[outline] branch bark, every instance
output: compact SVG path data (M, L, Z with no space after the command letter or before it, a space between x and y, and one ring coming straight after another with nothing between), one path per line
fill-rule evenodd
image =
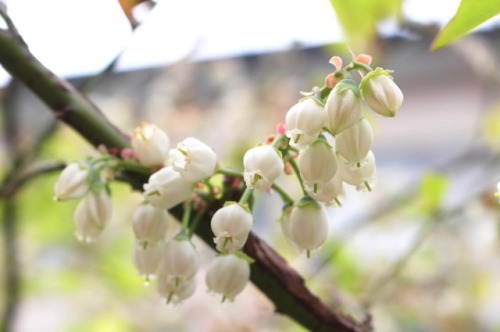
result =
M8 30L0 30L0 64L14 77L23 83L43 100L57 118L70 126L95 147L103 145L109 149L116 148L120 150L129 147L129 139L106 119L96 106L68 82L57 77L40 63L31 53L11 22ZM348 315L343 313L341 308L329 308L307 289L302 277L294 270L267 244L252 233L243 250L256 261L251 268L251 281L275 304L277 312L287 315L308 329L315 331L363 332L372 330L369 317L363 322L358 322ZM210 229L210 217L229 197L240 194L240 192L225 192L223 199L214 200L195 232L208 244L213 247L213 235ZM124 175L134 189L142 189L142 185L146 180L143 175L128 172ZM178 206L170 212L179 218L182 214L182 207ZM9 18L3 13L3 19Z

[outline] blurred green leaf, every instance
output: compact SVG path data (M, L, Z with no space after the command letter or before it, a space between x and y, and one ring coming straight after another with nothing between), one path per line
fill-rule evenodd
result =
M95 317L91 320L89 320L71 329L72 332L85 332L89 331L96 332L122 331L133 331L132 327L128 323L123 317L118 316L104 313L103 315Z
M462 0L458 9L455 15L451 20L436 37L431 46L432 51L436 51L443 47L448 45L465 35L471 30L493 17L500 14L500 0Z
M343 29L350 45L357 47L364 48L368 42L374 39L377 34L377 23L381 20L390 17L400 17L402 0L329 0Z
M423 177L420 188L419 195L421 212L428 214L432 214L438 210L447 192L449 185L449 180L445 176L435 173L429 173Z

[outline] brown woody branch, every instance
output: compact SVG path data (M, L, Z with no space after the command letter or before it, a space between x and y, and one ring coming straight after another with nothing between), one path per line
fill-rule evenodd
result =
M68 82L56 76L42 65L29 51L27 46L15 29L14 25L9 21L10 30L0 30L0 64L14 77L22 82L44 101L56 117L70 126L95 147L103 145L109 148L123 149L129 147L128 138L107 120L94 104ZM363 332L371 330L371 323L369 318L363 322L358 322L338 308L329 308L307 289L302 277L294 270L267 244L252 233L243 250L256 261L251 267L251 281L275 304L277 312L285 314L310 330L317 331ZM213 235L210 229L210 217L220 207L224 201L241 193L228 190L220 200L214 200L195 232L207 243L213 247ZM124 176L133 188L140 189L146 180L143 175L127 172ZM178 217L182 216L182 207L178 206L170 212ZM8 19L4 12L2 17Z

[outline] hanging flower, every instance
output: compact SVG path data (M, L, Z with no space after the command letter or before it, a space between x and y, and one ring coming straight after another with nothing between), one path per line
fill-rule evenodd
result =
M132 225L135 236L138 242L149 244L150 243L154 243L164 239L167 230L168 220L168 214L164 209L158 208L148 204L141 204L136 209L132 217Z
M79 163L74 162L69 164L64 168L59 177L54 187L54 200L60 201L80 198L84 196L89 190L90 186L90 173L88 168Z
M178 171L185 180L193 182L197 182L207 178L213 175L215 171L217 160L216 154L209 146L197 139L192 137L189 137L177 145L177 149L170 150L170 158L174 170Z
M222 208L216 211L211 220L211 229L215 236L214 240L217 250L221 252L227 251L234 252L242 248L246 241L253 223L253 217L247 207L235 202L231 202L225 204Z
M314 199L320 202L324 203L328 206L340 206L344 198L345 194L343 185L343 181L340 173L340 169L338 169L335 175L327 182L316 188L316 191L314 191L314 187L306 186L306 190L309 195Z
M222 301L226 300L234 301L235 296L239 294L245 287L249 280L250 274L250 267L248 261L233 254L227 255L220 255L215 258L208 268L206 275L206 282L208 289L212 292L222 294Z
M135 129L131 137L131 145L135 153L137 158L142 165L149 167L162 165L168 153L170 146L170 141L167 134L156 126L152 124L142 123L141 126Z
M284 164L278 151L273 147L269 145L265 145L263 146L258 146L251 149L246 152L243 159L244 167L244 179L247 187L261 191L265 191L269 190L275 180L284 170Z
M385 70L381 68L376 68L374 71L370 72L361 80L360 87L361 93L368 106L375 112L387 117L394 117L398 111L403 101L403 93L393 80L392 76L390 76L391 70Z
M165 275L164 273L159 273L157 280L157 292L161 295L166 299L167 303L180 303L184 300L192 296L196 289L196 282L195 278L180 280L173 278L169 275Z
M175 238L167 242L160 264L159 271L167 276L177 279L179 281L187 280L194 277L199 268L199 259L197 251L191 241L187 239Z
M373 140L373 132L369 123L366 119L362 118L354 125L336 136L336 144L337 152L351 164L354 165L358 164L365 159L372 146Z
M319 137L315 142L304 149L300 152L298 160L298 166L305 185L311 187L315 191L320 187L331 179L335 174L337 170L337 163L335 153L331 147L325 139Z
M326 122L326 113L320 101L313 97L303 99L293 106L286 114L286 136L290 138L290 145L301 148L314 141L315 141L324 126Z
M345 79L338 83L330 93L328 97L325 105L328 121L328 125L331 132L335 135L354 125L357 122L361 115L361 103L360 92L353 80Z
M148 279L153 276L155 276L158 270L159 264L165 247L163 242L161 241L154 243L148 243L138 242L134 245L133 256L133 260L137 270L140 275L144 276Z
M144 186L144 197L152 206L163 209L169 209L177 205L186 200L191 196L193 188L193 184L190 182L182 178L180 174L171 167L165 167L151 175L148 182Z
M285 211L281 224L283 232L286 238L300 253L305 250L309 258L310 252L319 248L325 241L327 237L329 228L328 223L328 218L324 208L314 200L309 197L304 197L291 209Z
M112 206L110 197L105 189L103 187L101 190L89 192L78 205L74 214L74 219L76 227L76 233L79 240L90 242L94 240L105 228L111 217Z
M343 181L351 185L355 186L358 191L366 190L370 191L376 183L376 167L374 154L370 150L367 157L361 162L359 166L354 166L341 162L339 164L339 169L340 175Z

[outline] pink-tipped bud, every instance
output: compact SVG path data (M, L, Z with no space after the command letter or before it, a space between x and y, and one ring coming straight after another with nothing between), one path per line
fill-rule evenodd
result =
M358 54L360 55L356 56L355 61L366 65L368 66L370 65L372 60L372 56L371 56L367 54Z

